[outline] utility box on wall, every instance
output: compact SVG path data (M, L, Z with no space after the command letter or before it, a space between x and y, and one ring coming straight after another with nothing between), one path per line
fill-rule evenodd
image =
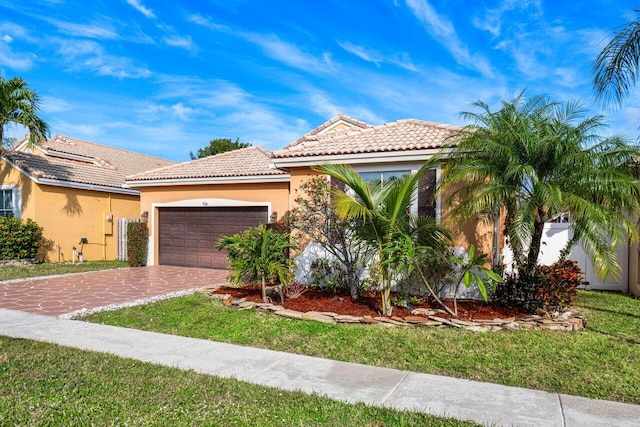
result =
M113 233L113 214L110 212L104 212L103 215L103 234L106 235L112 235Z

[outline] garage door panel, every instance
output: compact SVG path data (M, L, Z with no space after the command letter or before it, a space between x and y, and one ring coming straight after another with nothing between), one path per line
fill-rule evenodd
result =
M241 232L260 223L267 223L268 215L267 207L244 207L210 208L199 207L189 208L181 207L177 208L159 208L159 264L215 268L226 268L226 253L215 248L220 237Z

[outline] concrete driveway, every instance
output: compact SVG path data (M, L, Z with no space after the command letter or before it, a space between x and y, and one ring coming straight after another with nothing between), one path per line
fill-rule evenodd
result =
M166 266L153 266L102 271L0 282L0 308L15 310L39 314L69 318L76 314L93 312L103 307L132 305L178 295L190 293L194 290L202 287L225 283L227 274L226 270L220 270Z

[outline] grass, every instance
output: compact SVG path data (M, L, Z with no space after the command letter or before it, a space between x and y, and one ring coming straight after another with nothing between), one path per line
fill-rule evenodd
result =
M601 399L640 404L640 299L625 295L580 290L575 307L588 318L586 331L570 333L541 331L525 331L482 333L446 328L394 328L357 325L332 325L288 319L254 311L233 311L214 300L199 294L116 311L98 313L88 317L88 321L310 355L331 359L463 378Z
M27 278L33 277L85 272L128 267L128 263L121 261L89 261L81 263L45 263L32 265L18 266L8 266L0 267L0 281Z
M96 425L168 425L172 426L195 425L289 426L293 425L316 426L360 425L365 426L470 426L476 424L387 409L341 403L317 396L254 385L136 361L105 354L66 348L51 344L0 337L0 425L60 425L73 426Z

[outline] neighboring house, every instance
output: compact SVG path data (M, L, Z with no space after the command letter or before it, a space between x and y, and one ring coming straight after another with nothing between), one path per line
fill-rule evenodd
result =
M260 147L252 147L225 153L127 177L127 185L141 189L141 210L150 213L150 264L163 264L225 268L224 254L214 249L219 237L261 222L269 222L293 208L297 189L313 172L312 167L328 163L341 163L351 165L368 179L383 181L415 170L441 149L446 139L460 128L443 124L414 120L403 120L379 126L372 126L341 114L324 123L281 150L273 153ZM417 201L413 208L416 213L433 216L443 221L447 218L440 199L433 200L433 192L440 170L433 170L420 183ZM466 248L470 242L486 251L492 250L493 226L471 224L464 229L454 231L456 244Z
M171 161L76 139L61 135L57 135L40 145L29 147L26 137L13 148L0 153L0 215L34 219L44 230L43 235L47 242L40 254L51 261L72 261L72 248L76 247L85 260L116 259L116 243L115 224L118 218L138 218L140 214L139 190L123 187L125 176L176 163ZM81 244L83 237L87 241Z

